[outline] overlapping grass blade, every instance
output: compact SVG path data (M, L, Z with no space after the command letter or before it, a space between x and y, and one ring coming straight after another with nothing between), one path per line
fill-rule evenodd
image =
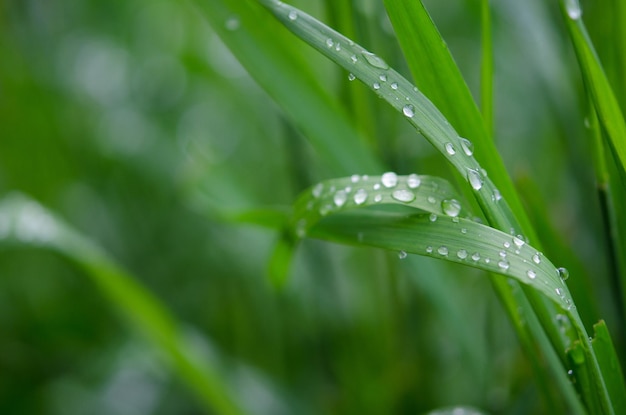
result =
M203 15L235 56L255 80L278 104L290 119L312 143L323 159L328 161L335 172L340 175L357 171L380 172L381 168L378 162L365 144L365 139L359 135L349 120L345 112L320 84L319 80L312 74L308 65L281 38L284 29L254 1L201 0L194 3L204 11ZM227 23L231 19L237 19L237 30L229 30Z
M72 261L85 270L86 274L119 311L122 317L130 323L133 328L143 333L164 356L170 360L173 367L182 380L194 391L207 410L226 415L234 415L243 413L237 403L231 398L230 393L216 372L183 335L177 324L161 303L125 271L118 266L100 249L88 239L79 234L34 201L22 195L15 194L5 197L0 203L0 246L11 246L41 248L58 252Z

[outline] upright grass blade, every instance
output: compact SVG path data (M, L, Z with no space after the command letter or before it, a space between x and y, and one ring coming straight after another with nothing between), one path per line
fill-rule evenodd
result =
M312 142L325 160L329 160L331 166L337 174L347 174L359 170L375 173L381 171L381 167L365 144L365 139L359 135L343 110L329 95L320 84L319 80L312 74L308 65L293 52L281 36L285 30L254 1L201 0L194 3L204 11L203 15L224 42L259 85L275 100L289 118ZM225 22L236 18L237 26L235 30ZM348 153L352 157L344 157Z
M481 109L485 125L490 137L493 137L494 119L493 93L494 71L493 45L491 29L491 17L490 4L489 0L481 0L481 40L482 44L481 71Z
M16 194L6 197L0 201L0 246L36 247L56 251L69 259L85 270L86 274L118 310L123 318L129 322L134 329L143 333L160 352L168 359L179 376L195 393L207 411L225 415L234 415L243 413L216 372L188 341L183 335L174 319L157 299L150 294L133 278L111 260L98 247L33 201L21 195Z

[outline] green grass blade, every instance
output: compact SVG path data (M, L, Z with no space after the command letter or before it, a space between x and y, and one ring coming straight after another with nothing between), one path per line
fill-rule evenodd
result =
M298 59L298 54L293 54L291 46L280 37L284 30L273 18L254 1L203 0L194 3L204 11L203 15L235 56L260 86L275 100L285 113L310 141L323 159L339 174L349 174L355 171L380 172L381 168L378 162L365 144L365 139L360 136L349 120L346 113L330 95L326 92L303 59ZM224 24L235 16L239 26L234 30L229 30L229 25Z
M481 0L481 38L482 44L481 77L481 109L485 125L488 132L489 136L493 136L494 120L493 88L494 76L494 67L493 44L491 29L491 17L490 4L489 0Z
M606 380L615 413L620 414L626 412L626 388L623 373L607 327L604 321L601 321L594 326L595 334L592 344L597 356L603 374Z
M141 332L170 360L173 367L178 374L196 394L207 410L226 415L243 414L215 371L185 338L173 318L158 300L149 293L131 276L112 261L94 244L47 211L40 205L24 196L16 194L4 198L0 203L0 245L49 249L58 252L80 266L129 323L136 329Z
M582 11L577 0L562 0L560 3L565 22L570 35L582 74L597 112L598 117L603 128L606 132L610 146L619 162L622 174L626 175L626 124L617 100L613 92L597 55L582 20Z

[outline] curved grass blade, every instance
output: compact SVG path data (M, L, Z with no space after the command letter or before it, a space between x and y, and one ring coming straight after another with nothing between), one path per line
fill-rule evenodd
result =
M188 341L172 317L158 300L149 293L135 279L109 259L106 254L89 240L73 230L34 201L20 194L5 197L0 203L0 246L16 246L48 249L58 252L80 266L129 323L148 338L170 361L177 373L196 394L208 411L226 415L237 415L243 413L231 397L229 392L216 372Z

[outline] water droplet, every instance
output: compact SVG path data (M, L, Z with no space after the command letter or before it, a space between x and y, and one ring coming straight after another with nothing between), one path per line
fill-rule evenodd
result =
M467 251L464 249L462 249L457 252L457 257L460 259L466 259L468 255Z
M500 257L504 259L505 257L506 259L507 253L504 251L500 251L499 254Z
M449 251L448 252L448 248L445 246L440 246L437 250L438 253L443 256L447 256Z
M355 174L351 176L350 179L352 183L356 183L359 182L360 178L361 177L357 174Z
M338 41L335 46L335 50L338 52L341 51L341 45Z
M352 187L351 186L347 186L346 188L345 186L345 191L346 193L350 193L352 191Z
M453 145L452 143L446 143L445 145L445 149L448 154L451 155L452 155L456 154L456 150Z
M320 214L321 216L325 216L331 211L332 207L331 205L327 204L320 208Z
M504 260L502 260L498 262L498 267L505 271L509 269L510 265L508 261Z
M374 198L374 200L377 204L378 203L382 201L382 195L380 194L376 194Z
M540 253L535 253L532 258L533 262L536 264L540 264L541 262Z
M380 83L378 82L374 82L373 85L373 89L376 90L380 89Z
M398 252L398 255L399 259L404 259L409 255L404 251L402 250Z
M562 267L559 267L557 270L560 278L564 281L566 281L569 277L569 272L566 268Z
M582 10L581 8L578 0L565 0L565 4L567 13L570 18L574 20L575 20L579 19L582 15Z
M532 270L528 270L526 274L530 279L535 279L536 277L536 272Z
M351 59L352 63L354 64L358 62L358 59L356 55L352 55L350 59Z
M296 234L299 238L303 238L306 234L306 220L304 219L300 219L302 220L299 220L296 226Z
M362 54L365 58L369 64L377 68L384 69L388 69L389 67L386 62L379 57L372 53L371 52L363 51Z
M326 42L327 47L331 48L334 44L333 40L331 38L327 38L325 44Z
M441 202L441 206L443 211L446 215L454 217L458 216L461 210L461 206L459 202L455 199L446 199Z
M502 198L502 196L499 190L495 188L492 197L492 201L495 202L499 202Z
M473 189L476 190L480 190L483 186L484 182L483 178L481 174L478 170L469 168L467 170L467 177L468 181Z
M429 217L430 222L434 222L436 221L438 217L435 213L431 213Z
M394 82L390 84L391 89L396 90L398 89L398 83L396 82Z
M298 16L296 11L293 10L289 12L288 17L291 21L295 21L296 20Z
M407 186L412 189L419 187L421 183L421 181L420 177L416 174L412 174L407 177Z
M503 244L504 247L508 249L509 247L510 249L511 244L507 241L506 240Z
M571 369L567 371L568 376L573 376L574 373L572 369Z
M558 296L562 298L564 295L564 293L562 289L560 288L556 288L555 291Z
M236 16L231 16L225 23L225 28L230 31L236 31L240 26L240 21L238 17Z
M323 190L323 185L322 183L318 183L317 186L316 184L312 190L312 195L316 198L318 198L321 194Z
M461 228L461 233L463 234L467 234L467 229L465 228Z
M426 252L430 254L431 252L432 254L433 250L432 246L428 246L426 249Z
M435 204L437 200L436 199L436 198L432 196L428 196L427 201L432 204Z
M381 180L382 184L387 188L392 188L396 186L398 181L398 177L396 173L392 172L387 172L382 175Z
M519 248L521 248L525 243L526 242L522 239L521 239L520 235L513 237L513 243Z
M488 264L491 262L490 258L485 258L484 261L487 265Z
M412 202L415 198L415 194L414 193L410 191L405 189L400 189L402 190L395 190L392 194L392 198L399 201L406 203Z
M339 207L343 206L347 200L347 195L345 191L346 190L338 190L334 195L333 200L336 206Z
M372 186L374 190L380 190L381 187L380 183L376 183Z
M356 77L354 74L350 73L349 72L348 79L349 81L353 81L357 78Z
M481 260L479 259L481 258L479 253L477 252L476 252L471 256L472 260L477 261Z
M381 74L379 77L379 78L382 82L386 82L387 80L387 76L385 74Z
M404 105L403 109L403 113L405 116L410 118L414 116L415 114L414 106L410 104L406 104L408 105Z
M452 222L455 223L459 223L460 221L458 217L452 217Z
M474 147L472 142L466 139L461 137L460 140L462 149L464 153L468 156L472 156L474 151Z
M359 205L363 204L366 200L368 195L367 196L367 192L363 189L360 189L354 194L353 199L355 203L355 204Z
M367 175L363 175L362 178L363 181L367 181L369 178L369 176Z

